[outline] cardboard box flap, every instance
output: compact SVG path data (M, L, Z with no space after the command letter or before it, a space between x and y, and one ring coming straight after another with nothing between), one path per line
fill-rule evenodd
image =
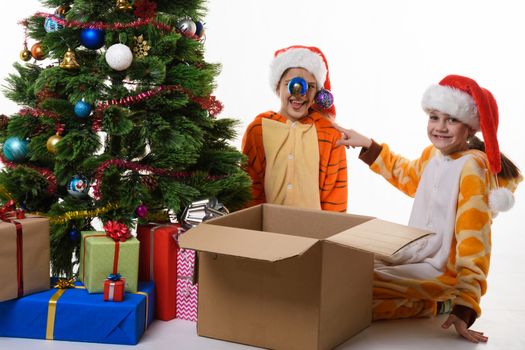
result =
M327 239L329 241L367 251L383 256L391 256L402 248L412 242L432 234L431 232L403 225L385 221L378 219L373 219L344 231Z
M179 244L181 248L209 252L272 262L296 256L302 254L319 241L317 239L260 231L249 230L202 223L196 227L189 230L179 237Z

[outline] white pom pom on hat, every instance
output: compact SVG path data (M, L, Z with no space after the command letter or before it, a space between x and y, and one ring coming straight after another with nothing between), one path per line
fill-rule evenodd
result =
M515 201L513 193L509 189L500 187L500 188L495 189L490 192L488 201L489 203L489 208L494 212L504 212L510 210L513 206Z

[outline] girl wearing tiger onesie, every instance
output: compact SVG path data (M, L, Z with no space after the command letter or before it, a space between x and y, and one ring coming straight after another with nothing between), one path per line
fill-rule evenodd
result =
M481 333L468 329L481 314L480 298L486 292L491 248L491 222L496 213L510 209L514 202L513 193L522 177L516 166L500 152L497 139L498 111L496 101L489 91L480 87L473 79L450 74L437 85L429 87L422 98L422 106L429 116L427 133L432 145L424 149L420 158L411 161L391 152L386 144L381 145L355 131L338 127L343 136L339 143L347 146L362 147L360 157L370 168L406 194L415 198L410 219L409 225L435 232L428 239L414 242L388 261L376 259L373 295L374 299L373 316L374 320L431 316L441 313L451 313L441 327L446 328L453 324L458 334L473 342L486 342L488 338ZM481 129L484 143L473 135Z
M242 151L248 158L246 170L251 175L253 200L250 204L269 203L335 211L346 212L347 202L347 180L346 153L344 147L336 144L341 135L332 125L326 116L335 116L335 110L330 92L330 83L326 59L317 47L292 46L276 52L270 66L270 83L272 88L280 98L281 106L278 112L269 111L258 115L248 127L243 138Z

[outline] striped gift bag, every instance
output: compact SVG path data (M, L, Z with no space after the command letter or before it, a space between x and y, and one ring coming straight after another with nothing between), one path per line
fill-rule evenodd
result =
M198 285L193 283L193 277L195 261L195 250L180 249L178 253L177 262L177 281L176 304L176 318L197 322Z

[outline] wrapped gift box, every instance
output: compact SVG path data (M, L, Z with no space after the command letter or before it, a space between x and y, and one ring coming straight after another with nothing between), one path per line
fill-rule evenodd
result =
M125 279L121 279L117 281L112 280L108 279L104 283L104 301L112 301L119 302L123 301L124 295L125 283Z
M13 300L0 303L0 336L43 339L135 345L153 319L154 297L154 286L152 282L140 282L137 293L126 293L123 301L118 303L104 302L102 294L90 294L84 288L52 289Z
M0 221L0 301L8 300L41 291L49 289L50 267L49 263L50 259L49 238L49 218L27 215L24 219L7 218L10 222Z
M79 277L86 287L89 293L103 293L104 283L109 274L117 272L126 280L126 292L137 292L138 275L139 241L133 237L124 242L116 242L103 232L89 231L82 231L80 255ZM117 264L115 272L113 271L115 263Z
M197 322L198 287L198 285L194 283L194 277L193 279L195 260L195 251L184 249L179 250L177 270L177 279L176 316L177 318Z
M153 280L155 284L156 295L155 318L162 320L170 320L176 317L177 275L177 256L178 246L173 236L178 234L180 227L178 224L149 224L145 225L139 225L137 229L137 238L140 242L139 267L139 279L144 281Z

